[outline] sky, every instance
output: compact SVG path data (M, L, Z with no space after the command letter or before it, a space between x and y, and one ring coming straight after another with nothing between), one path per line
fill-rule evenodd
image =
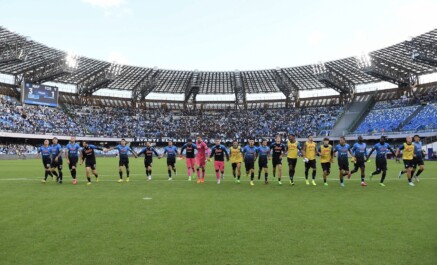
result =
M357 1L335 0L329 1L315 0L309 1L273 0L269 1L253 0L223 0L219 1L199 0L174 1L94 0L42 0L36 1L12 0L0 0L0 25L49 46L84 56L124 64L165 69L216 71L254 70L305 65L353 56L392 45L431 30L437 27L437 1L418 0L414 1L398 1L378 0Z

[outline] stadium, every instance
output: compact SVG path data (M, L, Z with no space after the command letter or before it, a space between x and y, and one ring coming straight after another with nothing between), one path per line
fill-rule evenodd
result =
M396 43L354 56L297 66L268 68L261 70L174 70L152 66L137 66L75 54L12 30L8 25L0 25L0 210L2 227L0 264L362 264L437 264L436 204L435 200L437 159L437 28Z

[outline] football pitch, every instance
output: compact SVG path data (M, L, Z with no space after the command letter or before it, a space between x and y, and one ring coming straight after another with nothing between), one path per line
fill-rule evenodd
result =
M50 179L46 184L39 183L44 174L41 159L0 161L0 225L1 229L0 248L0 264L238 264L437 264L437 162L425 162L426 168L415 188L408 186L405 175L400 181L397 174L403 165L390 161L385 187L378 186L380 174L369 181L368 176L374 169L374 158L367 165L367 187L361 187L358 173L345 181L346 187L339 187L337 166L334 162L328 186L323 186L321 167L318 163L317 186L306 186L303 178L304 164L299 158L296 175L296 187L289 186L288 169L284 158L283 183L281 187L272 177L270 162L270 183L266 186L261 179L251 187L243 171L241 184L234 183L231 172L230 163L226 163L225 179L220 185L216 184L211 162L207 164L206 183L187 182L185 161L177 161L178 175L168 182L165 160L154 159L153 181L146 181L142 159L130 159L131 182L118 183L118 158L98 158L97 167L101 181L86 185L83 165L78 170L78 185L72 185L69 171L64 160L64 184L60 185Z

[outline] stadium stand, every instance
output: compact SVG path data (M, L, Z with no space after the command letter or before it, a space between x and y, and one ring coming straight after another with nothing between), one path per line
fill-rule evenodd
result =
M409 117L420 105L409 106L405 107L391 108L383 108L384 106L389 107L385 101L380 104L378 104L377 109L372 109L365 118L355 131L355 133L364 134L368 133L385 132L390 132L394 131L398 128L402 121Z
M53 133L65 135L83 135L83 131L80 126L79 126L59 108L54 108L39 106L28 105L24 106L12 98L5 96L0 96L1 106L0 110L1 124L1 130L14 132L38 134Z
M182 138L200 133L209 138L218 137L227 138L272 137L278 133L295 133L299 138L311 135L326 135L337 136L354 133L366 134L381 131L388 132L400 130L424 130L435 128L435 124L425 118L430 115L435 115L434 105L419 107L436 100L436 84L422 84L418 77L436 72L435 67L431 67L426 52L422 47L437 40L437 29L415 37L411 40L373 51L363 58L351 57L310 65L261 70L233 71L184 71L123 65L70 54L32 40L0 26L0 61L0 74L7 76L0 84L0 94L5 93L0 99L0 131L43 135L48 134L122 138L167 137ZM21 104L18 100L27 82L38 85L67 85L74 88L59 92L59 107L55 108ZM391 82L395 88L385 91L358 92L358 86L378 83L382 81ZM331 88L338 94L330 96L303 97L301 92L322 91ZM98 93L102 89L126 92L126 98L106 97ZM335 126L337 121L343 128L336 133ZM362 108L353 108L354 99ZM197 95L208 96L214 100L209 101ZM347 111L356 113L349 117Z
M24 106L9 97L2 96L1 101L1 130L6 131L39 134L50 133L81 136L86 135L109 137L186 137L201 132L205 137L212 138L217 136L229 138L262 137L272 137L279 132L286 133L294 133L302 138L311 135L316 135L321 130L331 129L342 110L342 106L311 107L287 109L283 108L277 109L263 109L239 111L233 110L221 110L191 111L177 110L167 111L160 109L151 111L129 108L105 107L69 105L64 106L74 115L69 116L60 108L50 108L38 106Z
M433 103L424 107L409 123L402 127L401 131L413 131L417 132L422 130L437 129L437 103Z

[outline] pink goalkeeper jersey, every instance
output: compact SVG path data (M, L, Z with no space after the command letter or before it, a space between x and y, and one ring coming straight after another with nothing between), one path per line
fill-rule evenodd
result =
M201 159L205 160L206 159L206 155L208 148L205 142L203 141L199 144L200 143L196 143L197 149L197 153L196 157L197 159Z

